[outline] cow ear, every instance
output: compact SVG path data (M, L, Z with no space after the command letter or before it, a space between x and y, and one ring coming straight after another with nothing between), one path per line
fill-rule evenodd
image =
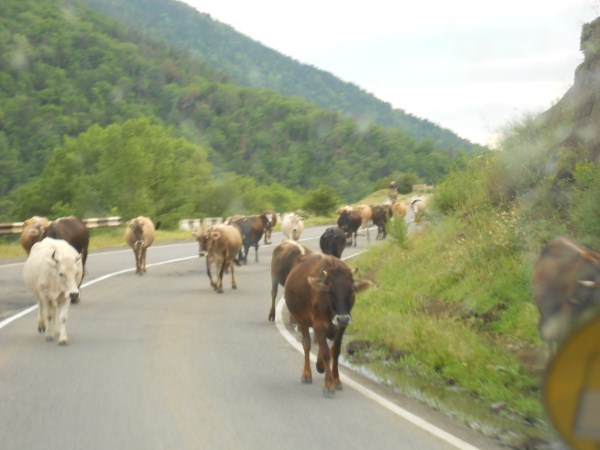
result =
M326 282L327 278L327 273L326 271L322 271L319 277L308 277L308 282L310 286L319 291L327 291L328 287Z
M578 280L577 282L581 285L585 287L592 288L594 288L598 286L598 282L593 281L589 280Z
M221 237L221 233L218 231L211 231L210 235L211 239L216 240L220 238Z
M356 293L363 291L373 286L373 283L369 280L358 280L353 283L353 288Z

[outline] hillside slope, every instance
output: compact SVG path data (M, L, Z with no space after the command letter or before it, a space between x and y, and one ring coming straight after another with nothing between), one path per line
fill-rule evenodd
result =
M143 32L185 49L198 56L214 68L224 71L241 85L270 89L288 97L299 97L327 109L343 113L357 120L400 129L418 140L429 139L439 148L459 148L476 152L481 151L482 147L458 136L450 130L441 127L425 119L416 117L402 110L392 108L390 104L380 100L352 83L345 82L325 71L299 62L281 54L239 33L229 26L213 20L209 15L201 13L183 3L173 0L81 0L86 4Z
M573 86L566 92L562 99L540 117L541 121L547 122L544 126L556 128L559 143L568 147L573 151L578 152L583 148L590 152L589 157L597 162L600 162L600 80L598 76L600 72L600 18L599 18L583 26L580 43L580 49L584 55L584 61L576 68Z

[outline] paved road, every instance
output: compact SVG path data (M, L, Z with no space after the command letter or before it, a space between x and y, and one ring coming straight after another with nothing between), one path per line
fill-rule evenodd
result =
M37 335L35 310L14 319L13 311L31 306L32 298L20 278L22 262L0 265L0 306L5 317L0 324L0 450L181 449L430 449L471 448L495 448L491 442L419 405L415 405L344 369L345 390L328 399L322 396L322 375L317 374L312 385L300 384L303 359L294 344L296 337L267 320L270 303L270 258L273 246L260 246L258 264L251 249L248 265L237 269L238 290L232 290L229 276L224 280L225 294L216 294L209 285L203 259L199 259L195 242L153 246L149 250L147 275L134 275L134 258L129 249L91 253L80 304L72 306L68 326L70 344L64 348ZM304 243L317 250L322 227L306 230ZM356 249L347 249L344 256L367 248L363 238ZM424 417L423 423L406 412L407 408ZM274 242L280 242L281 235L274 235Z

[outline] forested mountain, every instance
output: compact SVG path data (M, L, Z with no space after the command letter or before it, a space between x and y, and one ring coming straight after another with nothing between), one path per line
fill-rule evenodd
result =
M430 141L418 141L402 131L355 121L297 98L286 98L271 91L241 87L188 52L168 46L84 7L77 0L2 0L0 10L0 218L12 220L35 214L52 215L74 213L81 215L149 213L118 196L140 197L160 215L219 213L234 207L231 199L236 193L248 195L252 186L271 185L270 193L277 192L279 201L290 196L290 191L302 193L326 184L349 203L368 193L376 181L402 173L414 173L424 181L434 182L460 160L460 149L441 150ZM192 178L192 173L202 173L202 185L187 189L189 198L179 198L171 205L173 194L165 185L181 169L180 187L200 182ZM257 195L235 206L237 213L252 207L275 206L276 200ZM131 186L131 190L104 188L102 197L85 186L111 182ZM160 139L135 135L164 136L164 145L171 149L161 161L160 148L155 148ZM217 190L236 173L233 188ZM135 166L149 163L161 177ZM216 198L209 193L222 192L224 198ZM111 173L121 173L123 178L114 178Z
M224 71L241 85L269 89L288 97L299 97L329 110L341 112L355 119L379 124L386 127L398 128L418 140L431 139L439 148L462 148L468 151L481 151L481 147L461 138L451 131L424 119L416 117L402 110L392 108L390 104L380 100L354 84L342 81L330 73L299 62L267 47L238 32L226 24L213 20L210 15L201 13L186 4L173 0L81 0L86 4L148 34L185 49L198 56L212 67Z

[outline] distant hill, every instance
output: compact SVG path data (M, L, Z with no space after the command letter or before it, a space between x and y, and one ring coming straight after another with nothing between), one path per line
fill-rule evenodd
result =
M458 136L453 132L424 119L418 118L402 110L392 108L390 104L380 100L354 84L342 81L330 73L299 62L267 47L238 32L230 26L212 19L210 15L199 12L186 4L173 0L81 0L87 5L139 30L177 46L188 50L214 68L223 71L241 85L270 89L289 97L299 97L327 109L343 113L357 120L400 129L418 140L429 139L439 148L460 148L470 152L479 152L484 148Z

